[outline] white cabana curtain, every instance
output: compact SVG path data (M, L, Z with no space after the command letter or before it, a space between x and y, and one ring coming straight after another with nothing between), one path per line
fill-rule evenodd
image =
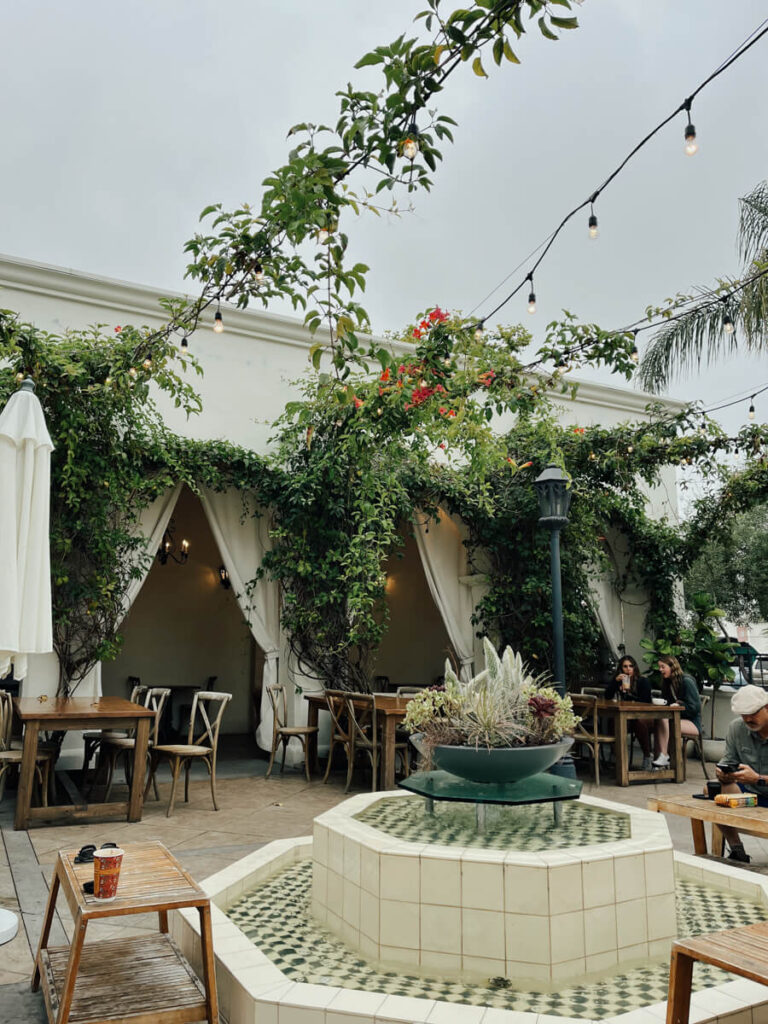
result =
M430 592L440 612L443 622L460 664L460 678L467 680L472 679L474 652L474 628L471 621L473 610L471 588L460 581L467 575L466 552L458 526L445 511L440 510L437 523L431 520L422 524L417 523L415 530L416 541ZM417 513L423 518L423 513Z
M136 526L136 533L146 538L147 545L136 562L137 567L141 565L140 574L132 580L126 592L123 604L123 611L120 622L121 623L134 603L154 563L154 558L161 545L164 533L168 526L183 486L179 484L163 494L141 512L139 521ZM151 554L151 558L144 560L146 553Z
M53 446L46 426L42 408L31 383L26 383L11 397L0 415L0 678L13 666L15 679L23 679L27 673L27 655L31 653L49 653L52 649L52 630L49 529L50 489L50 457Z
M620 647L624 642L623 629L620 634L616 628L616 622L621 623L622 619L621 601L613 587L611 578L605 575L592 581L590 585L595 613L606 644L612 656L617 658Z
M259 723L256 734L257 745L268 752L272 746L273 718L267 687L278 682L281 645L278 586L273 582L263 579L249 593L245 585L255 577L270 543L267 515L255 516L244 512L241 492L233 490L217 492L204 488L201 493L201 501L224 564L229 574L233 592L255 640L264 654L264 659ZM291 740L285 762L291 764L302 760L301 744L296 740ZM294 695L289 691L289 704Z

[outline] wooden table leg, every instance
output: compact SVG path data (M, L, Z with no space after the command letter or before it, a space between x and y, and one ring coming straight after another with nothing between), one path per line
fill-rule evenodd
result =
M127 821L132 822L141 820L146 769L146 763L150 723L151 719L146 716L137 720L137 725L134 749L133 771L131 783Z
M309 767L311 773L317 774L319 772L318 751L318 731L307 734L307 749L306 756ZM319 710L316 704L312 702L308 702L307 723L308 727L317 728L319 717Z
M619 712L616 716L616 780L618 785L624 787L629 786L628 769L627 730L627 716Z
M40 983L40 966L42 950L47 948L48 940L53 919L60 883L57 865L54 870L39 942L31 986L32 991L37 991Z
M28 827L36 761L39 731L39 721L28 721L25 728L23 749L15 812L14 830L23 830Z
M385 715L382 733L381 772L381 790L391 790L395 788L395 746L396 720L393 715Z
M695 818L690 818L693 838L694 850L695 854L707 855L707 845L706 834L703 820Z
M666 1024L688 1024L689 1017L693 961L691 957L679 952L673 948L671 957L667 1009Z
M215 967L212 938L210 904L206 903L199 907L203 977L206 993L206 999L207 1019L210 1024L218 1024L218 1010Z
M672 727L674 751L674 761L675 783L683 783L685 780L685 766L683 757L684 751L682 740L681 723L681 715L678 713L673 713L671 723Z
M724 853L724 844L725 838L721 826L714 822L712 824L712 854L719 857L723 857Z
M169 930L168 919L168 910L162 910L158 912L159 926L159 931L163 934L167 934Z
M59 1011L55 1024L67 1024L71 1008L87 926L87 921L83 920L79 912L75 919L69 958L59 1004Z

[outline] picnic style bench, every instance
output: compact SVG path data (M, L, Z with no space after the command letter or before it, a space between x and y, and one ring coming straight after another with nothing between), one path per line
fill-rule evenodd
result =
M730 826L741 832L746 832L764 838L768 838L768 808L754 807L731 808L717 805L711 800L703 800L688 796L656 796L648 799L647 806L649 810L686 817L690 818L695 853L701 855L708 854L705 821L712 824L712 853L717 856L723 856L724 844L722 826Z
M667 1009L666 1024L688 1024L691 994L692 973L694 961L700 961L768 986L768 921L751 925L675 941L672 945Z

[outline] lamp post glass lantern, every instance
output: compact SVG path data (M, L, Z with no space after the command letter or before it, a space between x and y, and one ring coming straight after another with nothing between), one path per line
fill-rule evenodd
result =
M570 482L562 468L551 463L534 482L538 496L540 508L539 525L550 530L550 550L552 593L552 613L555 686L560 694L565 695L565 669L560 552L560 530L567 525L571 498Z

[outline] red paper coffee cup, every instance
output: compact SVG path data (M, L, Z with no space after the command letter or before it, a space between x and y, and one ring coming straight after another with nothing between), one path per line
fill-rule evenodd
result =
M121 864L124 853L122 849L110 847L94 851L94 898L103 901L111 901L115 899L117 891Z

